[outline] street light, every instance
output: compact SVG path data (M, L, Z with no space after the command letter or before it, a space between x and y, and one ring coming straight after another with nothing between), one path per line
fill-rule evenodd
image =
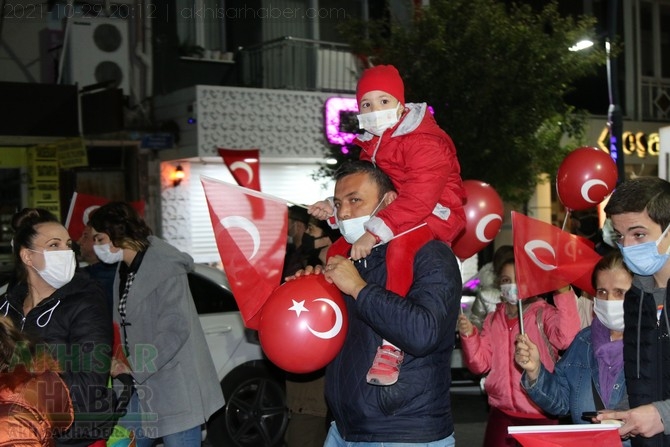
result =
M619 105L618 73L616 58L612 57L611 50L611 42L615 40L617 29L618 0L610 0L608 14L608 37L606 41L607 69L608 92L609 96L608 121L608 126L610 134L610 140L609 144L610 154L617 166L618 179L617 184L625 180L625 176L624 157L622 141L623 127L623 119L621 109Z
M617 169L617 185L626 179L626 171L624 166L623 139L623 117L619 103L619 90L617 78L616 58L612 57L610 40L611 42L611 36L605 40L605 50L607 57L607 90L609 101L609 106L607 110L607 126L610 136L609 147L610 156L616 165ZM581 51L593 46L593 40L584 39L578 42L569 48L570 51Z
M611 46L609 38L605 43L607 56L607 75L608 87L609 105L607 119L607 123L609 130L609 145L610 155L615 162L617 169L617 184L622 182L625 178L624 156L622 148L623 120L622 114L618 99L618 87L616 63L616 59L611 56Z

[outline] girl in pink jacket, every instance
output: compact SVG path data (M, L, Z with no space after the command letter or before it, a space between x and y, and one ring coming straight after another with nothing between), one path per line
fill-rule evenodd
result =
M490 408L483 447L512 447L518 444L507 432L508 426L527 425L550 425L558 423L557 419L550 418L536 406L521 387L522 369L514 362L515 338L520 332L518 313L518 304L513 253L494 266L504 302L498 304L495 311L486 317L480 333L464 314L459 316L458 326L466 367L475 374L488 374L484 383ZM553 373L558 351L568 347L580 329L580 322L574 292L568 287L564 292L554 294L554 307L539 297L523 299L523 320L525 332L531 339L541 341L537 344L541 361L547 370Z
M354 140L361 148L360 159L372 162L390 177L398 193L397 199L383 210L371 215L338 222L340 231L351 247L349 256L354 260L365 258L376 244L386 243L403 232L413 230L395 241L387 250L387 289L404 297L413 281L413 262L415 253L429 240L438 239L450 245L460 234L465 227L464 201L465 193L460 175L460 167L452 140L437 124L426 103L415 104L405 103L403 82L396 68L390 65L381 65L365 70L358 82L356 96L360 114L358 116L360 128L366 131ZM367 376L368 383L385 386L395 384L403 358L403 352L387 340L383 340ZM333 216L335 210L328 201L320 201L308 208L309 213L322 220ZM424 221L426 226L416 229Z

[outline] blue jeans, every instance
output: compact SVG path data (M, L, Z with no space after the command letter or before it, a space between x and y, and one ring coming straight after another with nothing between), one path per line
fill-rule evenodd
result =
M138 394L134 393L129 402L127 414L120 419L118 424L130 430L133 430L136 436L136 447L151 447L155 441L154 434L150 433L144 433L141 422L142 416ZM202 433L200 425L177 433L161 437L164 447L201 447L202 441Z
M202 432L200 426L197 426L190 429L184 430L184 431L162 437L164 447L200 447L202 444Z
M453 433L449 436L443 439L426 443L414 443L392 442L348 442L343 439L338 431L335 423L333 422L328 432L324 447L455 447L455 438Z

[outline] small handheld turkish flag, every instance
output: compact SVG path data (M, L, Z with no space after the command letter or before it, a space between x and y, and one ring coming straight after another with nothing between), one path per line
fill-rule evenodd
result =
M578 283L582 288L586 285L584 279L587 273L592 272L595 264L602 258L593 248L591 243L583 238L566 232L552 225L524 215L517 212L512 212L513 240L515 260L515 269L519 299L528 298L544 293L556 290L568 284Z
M621 446L621 440L617 430L619 426L618 424L606 424L579 424L557 425L533 426L516 426L508 427L508 433L513 437L524 447L570 447L577 446L604 447Z

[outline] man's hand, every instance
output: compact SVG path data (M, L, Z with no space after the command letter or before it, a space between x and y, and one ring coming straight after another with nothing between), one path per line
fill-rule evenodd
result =
M308 214L309 214L320 220L325 220L334 214L334 210L330 202L326 200L322 200L315 203L311 205L307 208Z
M329 258L325 268L325 276L326 280L334 284L344 293L351 296L356 300L359 293L367 284L361 277L351 260L338 255L333 257Z
M537 347L529 338L526 334L519 334L516 336L515 361L520 367L526 371L526 375L529 381L534 381L538 378L541 368L541 364L539 351Z
M376 243L376 237L367 231L352 245L350 253L353 260L357 260L362 259L368 256L371 252L372 248Z
M601 422L608 420L620 420L625 423L619 429L619 434L623 439L633 436L639 435L645 437L649 437L664 432L664 427L659 413L655 406L651 404L647 404L625 411L612 411L604 410L597 415L596 419Z
M295 272L293 275L285 277L284 281L290 281L295 279L301 276L305 276L313 274L323 274L323 268L320 264L315 266L308 266Z
M468 337L472 335L474 326L465 314L461 313L458 318L457 325L459 333L462 337Z

